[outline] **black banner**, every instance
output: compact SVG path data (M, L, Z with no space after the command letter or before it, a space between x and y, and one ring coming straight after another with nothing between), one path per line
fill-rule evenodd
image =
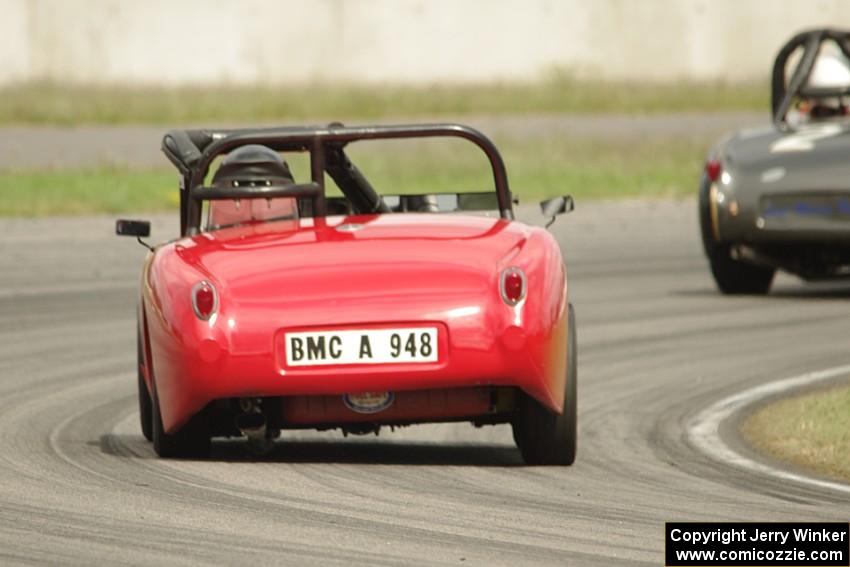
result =
M723 523L670 522L665 527L665 566L672 567L724 566L788 566L815 567L850 566L850 523L825 523L792 522L774 523L729 522Z

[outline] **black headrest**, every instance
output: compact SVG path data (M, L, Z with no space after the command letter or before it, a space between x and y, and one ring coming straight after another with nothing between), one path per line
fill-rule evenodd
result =
M224 186L230 187L237 186L286 185L294 182L291 172L287 164L276 151L262 145L246 145L238 148L228 154L222 162L212 179L212 184L219 187Z

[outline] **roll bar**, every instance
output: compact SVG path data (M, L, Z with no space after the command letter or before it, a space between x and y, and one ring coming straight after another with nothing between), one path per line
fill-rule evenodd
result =
M335 124L324 127L294 127L251 129L196 130L172 130L164 136L161 149L181 173L180 210L181 234L186 235L199 229L201 220L202 185L214 160L241 146L252 144L264 145L276 151L305 151L310 153L312 183L296 187L316 187L313 206L313 216L324 216L325 207L324 180L326 170L335 178L346 173L351 176L350 182L368 196L371 188L356 168L347 163L342 168L339 161L346 157L342 148L352 141L435 137L453 137L465 139L478 146L489 159L501 218L513 219L512 201L504 162L493 142L478 130L459 124L439 124L366 126L349 127Z
M827 28L803 31L793 36L779 51L774 62L771 79L771 109L773 122L776 127L782 129L787 128L786 115L795 96L806 94L805 87L814 66L821 44L827 40L834 40L844 55L850 60L850 31L845 31ZM789 80L786 76L786 69L788 60L792 53L800 47L804 48L803 56ZM833 96L844 94L850 94L850 88L845 92L837 92L823 93Z

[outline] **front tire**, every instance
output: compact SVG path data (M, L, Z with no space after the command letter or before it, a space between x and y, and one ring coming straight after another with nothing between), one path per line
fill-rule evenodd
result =
M699 204L699 213L702 241L712 274L718 288L722 293L730 295L742 294L761 295L765 294L769 291L776 272L775 268L756 265L733 259L731 255L731 245L716 241L712 228L709 193L709 184L707 178L704 174L700 185Z
M211 448L211 442L208 429L204 425L201 415L196 415L176 433L170 434L165 432L162 421L159 401L154 387L153 392L153 420L153 442L154 450L160 458L202 458L208 456Z
M512 424L514 437L525 463L529 465L557 465L568 466L573 464L576 455L577 419L577 350L575 316L572 304L570 304L568 314L568 361L563 412L559 414L554 413L526 394L523 394L517 418Z

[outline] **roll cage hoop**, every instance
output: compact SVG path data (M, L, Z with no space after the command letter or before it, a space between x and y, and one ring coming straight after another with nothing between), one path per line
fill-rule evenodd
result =
M795 96L841 96L850 94L850 89L825 91L806 89L805 86L814 66L820 47L824 41L833 40L845 56L850 60L850 32L825 28L804 31L794 36L781 48L774 61L771 82L771 108L774 125L780 129L788 129L786 117ZM801 59L790 78L786 77L787 63L790 56L798 47L803 47L804 51Z
M183 236L196 233L200 229L202 202L206 200L290 196L306 198L312 202L312 217L325 217L325 173L329 174L358 212L390 212L387 206L355 165L351 163L344 151L345 146L352 141L407 138L442 137L463 138L478 146L485 154L491 166L500 215L504 219L514 219L511 197L504 162L492 141L475 129L459 124L396 125L348 127L336 123L323 127L291 127L256 129L202 130L171 130L163 137L162 150L180 172L180 229ZM214 159L247 144L262 144L276 151L310 152L311 183L280 187L244 187L223 189L203 186Z

